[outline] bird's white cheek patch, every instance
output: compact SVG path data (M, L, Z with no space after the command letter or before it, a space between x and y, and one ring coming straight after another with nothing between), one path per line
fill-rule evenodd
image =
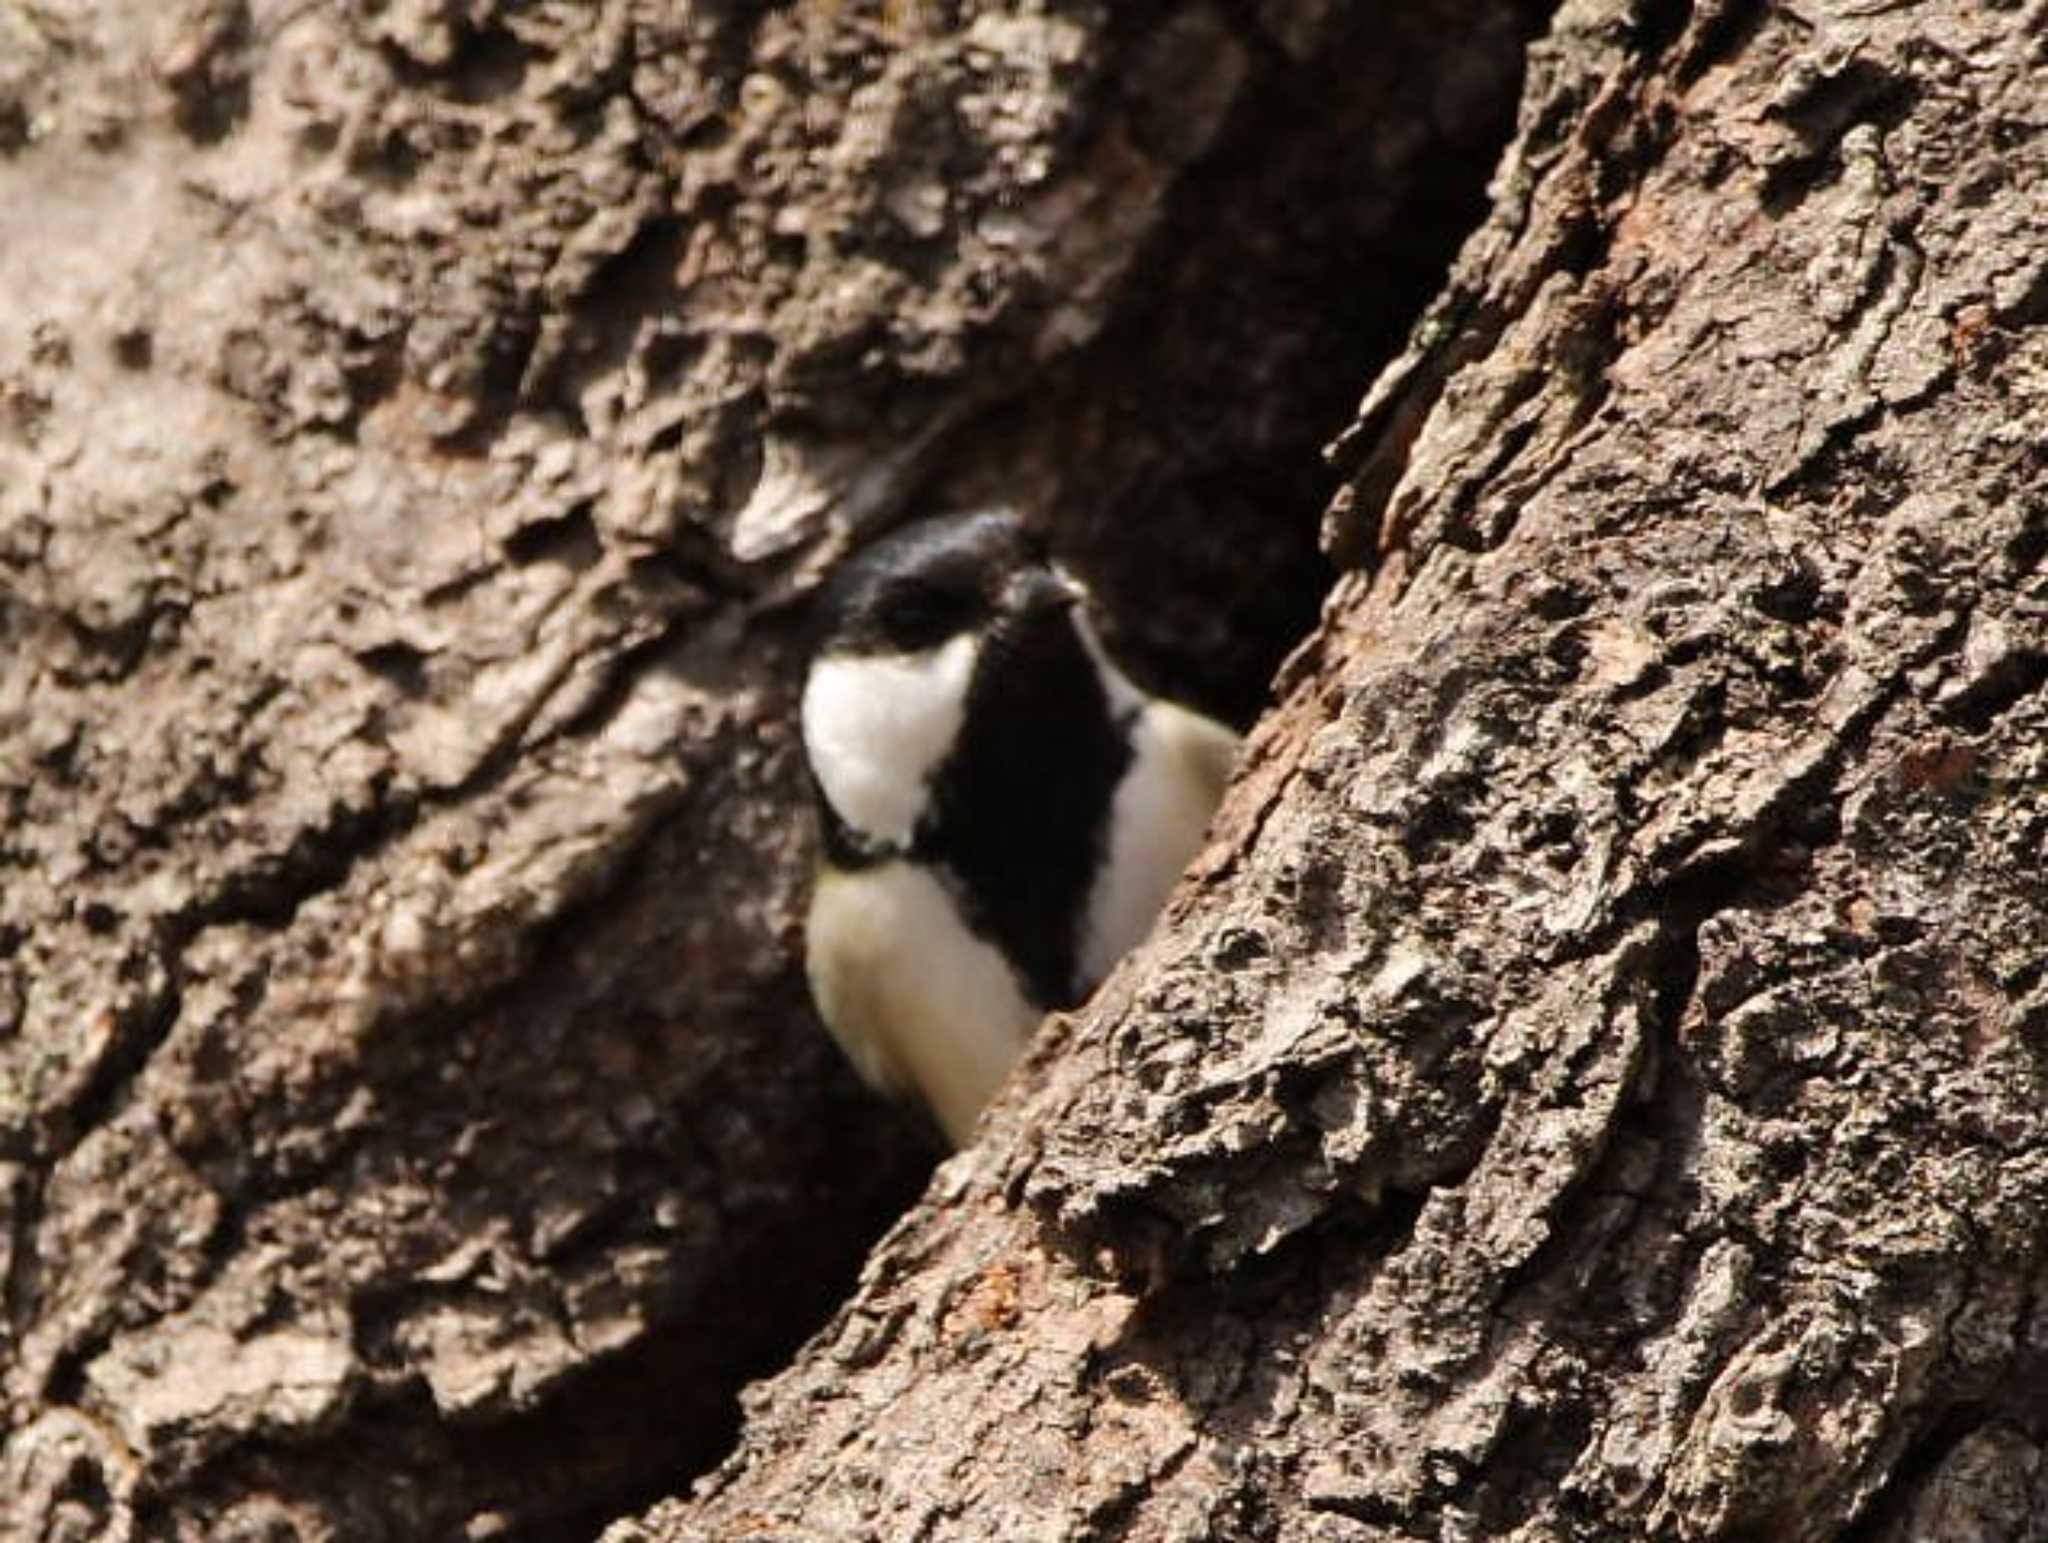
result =
M1077 633L1090 659L1107 698L1112 716L1120 719L1138 713L1145 704L1145 697L1108 655L1084 606L1073 612ZM1084 595L1086 588L1070 580Z
M802 700L802 731L812 768L835 813L857 832L887 842L907 842L924 810L928 795L927 780L951 749L963 723L978 645L974 636L962 634L936 649L910 656L849 656L820 658L811 669Z

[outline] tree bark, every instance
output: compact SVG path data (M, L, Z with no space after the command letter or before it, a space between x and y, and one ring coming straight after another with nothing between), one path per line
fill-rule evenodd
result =
M2048 328L2048 7L2034 5L1571 1L1533 54L1518 136L1446 289L1345 435L1327 542L1347 571L1254 738L1210 850L1154 938L1085 1010L1044 1034L978 1147L954 1161L871 1259L852 1300L788 1372L753 1395L739 1452L696 1492L607 1534L616 1543L713 1538L2040 1539L2048 1536L2042 1296L2048 1177Z
M859 533L917 510L1005 500L1040 515L1112 605L1119 649L1153 680L1246 719L1329 582L1315 528L1332 483L1316 453L1442 276L1508 125L1533 3L1409 0L1356 17L1315 0L1193 4L397 0L364 7L277 0L0 0L0 1375L0 1536L55 1539L579 1537L675 1488L731 1442L737 1384L780 1363L845 1293L865 1247L924 1181L929 1155L849 1078L811 1018L794 960L813 841L789 719L807 588ZM978 1215L952 1169L919 1226Z

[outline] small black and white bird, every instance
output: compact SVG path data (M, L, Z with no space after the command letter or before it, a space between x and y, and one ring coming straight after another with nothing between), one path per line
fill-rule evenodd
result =
M1177 877L1198 849L1233 762L1238 737L1208 717L1142 692L1106 654L1087 615L1085 589L1053 563L1016 515L1001 511L929 520L894 533L842 565L821 594L821 628L801 702L802 735L823 815L824 859L808 921L807 970L824 1021L864 1078L885 1091L921 1100L958 1146L1046 1011L1077 1004L1149 930Z

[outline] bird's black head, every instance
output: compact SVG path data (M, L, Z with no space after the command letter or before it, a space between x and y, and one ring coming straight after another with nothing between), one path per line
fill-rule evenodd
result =
M914 523L879 540L839 566L821 594L815 652L872 655L923 653L957 635L985 629L1014 598L1020 576L1049 572L1044 541L1011 512L999 510L964 516L944 516Z

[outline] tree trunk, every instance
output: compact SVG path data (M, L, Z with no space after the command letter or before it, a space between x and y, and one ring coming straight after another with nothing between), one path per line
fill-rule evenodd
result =
M981 1145L956 1161L871 1259L854 1298L790 1370L753 1397L739 1453L699 1488L609 1538L993 1538L2048 1539L2048 1329L2041 1320L2048 1165L2048 247L2048 8L2038 4L1573 3L1534 52L1518 137L1494 183L1494 207L1405 354L1379 378L1340 452L1349 477L1326 531L1346 573L1254 738L1212 846L1159 933L1085 1011L1045 1033Z
M845 1293L865 1248L924 1181L929 1155L850 1079L809 1014L795 957L813 839L789 723L805 592L854 537L914 510L1005 500L1043 515L1113 607L1119 649L1153 680L1249 719L1280 656L1310 628L1329 578L1315 535L1332 483L1316 454L1442 277L1508 127L1534 0L1407 0L1354 16L1316 0L1192 4L399 0L367 6L276 0L0 0L0 1373L0 1537L49 1539L577 1537L678 1487L731 1443L738 1383L781 1363ZM1081 1187L1051 1226L988 1207L990 1173L953 1168L917 1224L1042 1249L1086 1229ZM973 1298L1017 1334L1070 1334L1022 1276ZM881 1340L834 1405L913 1366ZM1099 1304L1126 1298L1063 1263L1059 1291ZM864 1525L895 1529L880 1491Z

